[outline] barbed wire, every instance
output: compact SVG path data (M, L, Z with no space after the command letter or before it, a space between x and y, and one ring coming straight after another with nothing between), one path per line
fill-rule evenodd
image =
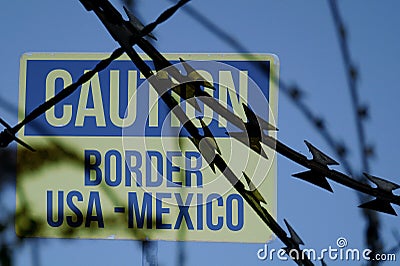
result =
M369 172L370 170L369 160L374 153L373 148L369 145L367 145L364 123L368 116L369 110L367 106L360 104L358 89L358 83L359 73L353 62L353 61L348 43L348 33L340 13L336 0L329 0L329 5L336 30L345 71L354 115L361 163L363 172ZM379 236L380 226L380 221L378 214L369 210L364 210L363 214L367 222L366 238L367 244L371 249L374 255L382 253L384 246ZM371 261L368 265L377 265L381 263L378 261ZM362 182L368 182L362 176L358 179ZM364 200L363 196L359 196L360 200Z
M327 139L329 144L333 146L334 141L329 136L329 134L326 134L327 132L321 119L317 118L317 117L312 115L308 108L303 108L307 106L301 105L299 105L303 111L308 117L313 118L314 123L317 128L321 130L324 134L326 139ZM343 156L345 152L344 146L335 145L337 146L336 152L341 156ZM293 98L297 99L299 94L298 90L294 89L293 91L292 89L290 94ZM244 47L239 45L241 44L240 43L233 41L232 42L233 38L227 38L231 41L230 42L237 46L240 50ZM223 36L227 37L227 35L221 34L220 35L221 31L216 30L219 36ZM361 109L358 109L358 114L361 115L366 113L362 112ZM346 166L344 167L349 170L347 171L351 173L350 167ZM370 187L365 191L370 191ZM213 30L217 29L219 29L214 27ZM390 212L392 212L391 209Z
M363 171L370 172L369 159L374 153L373 148L366 144L366 134L364 126L364 122L368 116L369 110L367 106L361 105L358 92L358 85L359 72L356 68L353 62L347 39L348 33L338 8L336 0L329 0L330 8L339 41L342 58L346 74L347 82L351 97L352 105L354 113L359 145Z
M320 159L328 157L313 146L306 143L313 155L313 159L309 160L304 156L285 145L277 140L266 135L262 134L261 142L274 149L279 153L300 164L308 168L311 172L306 175L296 176L328 190L330 190L320 184L327 177L349 188L374 196L381 203L383 202L386 209L381 209L378 211L391 212L395 214L393 209L390 205L390 203L399 205L399 196L393 195L392 190L397 188L395 184L385 180L368 175L368 178L377 185L377 189L361 183L351 177L334 170L332 170L326 167L332 163ZM281 240L285 244L292 249L300 250L299 245L301 244L297 238L297 234L293 234L293 228L286 222L291 237L288 237L285 232L261 204L254 191L247 190L244 184L233 173L229 173L229 168L221 157L217 155L215 161L208 162L216 164L223 173L228 172L226 176L235 188L243 197L261 218ZM289 88L284 86L283 91L287 93L293 99L299 103L299 108L304 113L309 115L316 128L323 132L327 132L322 119L312 115L311 110L300 102L301 91L295 87ZM156 62L162 65L167 62L155 48L147 45L149 44L142 38L144 33L134 32L134 36L140 36L134 40ZM153 74L152 70L143 62L133 49L126 51L126 47L117 49L118 53L123 52L118 49L124 49L143 74L149 79ZM204 138L191 123L185 123L184 125L194 138ZM172 97L161 95L161 97L169 106L171 110L175 110L178 104ZM344 158L345 152L343 146L340 150L336 140L335 142L332 137L331 141L336 149L337 154ZM33 118L25 123L15 126L13 132L14 134ZM318 175L323 177L316 181L311 182L308 177ZM295 260L297 264L314 265L309 261L305 260L299 262ZM27 117L36 117L40 115L38 110L35 114L30 113ZM198 90L196 96L208 96ZM146 34L150 32L154 25L153 23L151 27L146 28ZM363 207L370 207L377 206L371 204ZM247 129L244 122L242 129ZM127 44L132 44L132 38ZM102 15L108 15L105 11ZM257 121L259 127L261 121ZM39 112L43 112L43 107Z

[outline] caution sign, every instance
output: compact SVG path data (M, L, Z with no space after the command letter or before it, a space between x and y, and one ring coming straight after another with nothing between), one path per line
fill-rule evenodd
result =
M275 126L277 125L278 61L274 55L208 54L166 54L166 58L173 64L174 70L185 75L199 75L209 83L202 83L201 88L208 96L189 98L188 87L173 78L169 81L176 87L166 95L178 103L179 113L171 109L162 96L127 57L121 57L48 111L24 127L19 136L38 151L33 152L18 146L16 229L17 235L29 237L121 239L146 239L263 243L272 237L271 232L232 185L232 175L252 190L257 189L265 201L264 207L276 217L276 159L273 149L257 143L244 144L235 121L249 122L251 113ZM38 106L58 93L96 65L107 54L24 54L21 59L19 114L20 121ZM193 124L204 137L200 139L192 137L185 128L186 123ZM225 169L216 163L213 156L226 163ZM146 63L155 69L150 58L142 56ZM269 136L276 137L276 131L268 132ZM162 71L157 71L158 78L162 77ZM229 180L225 171L230 173Z

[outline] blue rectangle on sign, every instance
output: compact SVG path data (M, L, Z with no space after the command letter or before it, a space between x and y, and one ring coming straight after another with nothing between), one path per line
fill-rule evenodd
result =
M35 127L29 123L25 126L24 136L122 136L124 126L129 126L128 136L176 136L176 132L180 128L172 120L169 109L161 99L157 103L157 109L152 103L149 91L151 89L134 64L128 60L115 60L109 67L102 71L88 82L62 101L35 120ZM80 76L95 66L100 60L74 59L50 59L42 60L29 58L26 62L25 107L25 116L45 101L59 92L69 83L77 81ZM217 100L222 101L220 98L224 95L228 108L235 112L232 101L237 101L229 92L223 91L227 89L219 83L230 83L239 96L244 91L245 97L244 101L256 108L260 97L250 83L256 84L261 90L265 99L269 102L271 81L271 61L222 60L221 67L210 70L203 69L212 79L215 89L212 96ZM215 137L228 137L225 133L230 125L224 125L220 123L218 114L213 113L208 125ZM223 63L247 74L249 80L241 80L240 74L231 72L229 67L225 68ZM268 121L269 109L263 110L258 109L257 114ZM130 93L135 92L135 102L129 105L130 110L126 113ZM153 63L147 59L146 63L153 67ZM179 63L179 60L169 61L173 64ZM203 103L198 100L199 105L203 109ZM260 63L265 67L260 72ZM153 116L149 117L150 112L156 112ZM124 124L124 119L129 122ZM39 124L40 130L36 129ZM182 104L183 109L186 105Z

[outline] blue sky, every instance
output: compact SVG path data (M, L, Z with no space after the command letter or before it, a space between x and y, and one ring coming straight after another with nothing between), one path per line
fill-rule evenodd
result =
M286 84L298 84L305 92L305 102L318 114L326 120L327 127L338 139L343 140L350 150L349 158L357 170L361 169L353 116L342 60L332 18L327 1L225 1L193 0L189 4L245 44L248 50L255 53L273 53L279 57L281 78ZM400 111L398 72L400 68L400 18L398 14L400 3L394 0L376 1L339 1L339 7L347 27L352 58L360 73L359 89L361 101L370 107L370 118L366 124L367 141L375 147L375 156L371 162L371 173L400 183L397 167L400 128L397 122ZM24 52L112 52L117 46L93 13L88 13L78 1L7 1L0 10L0 31L2 35L2 52L0 97L16 106L18 101L19 59ZM309 248L320 250L335 245L337 237L346 237L351 247L363 249L365 245L363 241L365 224L358 208L359 203L356 194L349 189L331 182L335 193L331 194L291 177L293 173L299 172L304 169L280 156L278 162L278 222L283 226L283 218L288 219ZM16 265L31 265L31 248L38 247L41 265L82 265L86 264L101 265L138 265L141 261L141 249L138 241L121 241L28 239L22 247L14 250ZM210 33L183 11L179 11L174 17L156 29L157 47L161 52L194 52L215 53L238 52ZM257 260L256 253L262 244L185 243L187 265L261 265L269 263L273 265L289 264L293 262L262 262ZM303 140L307 140L333 156L333 152L286 96L281 94L279 98L279 140L308 156ZM171 3L162 0L142 1L138 2L138 11L145 22L150 22ZM381 214L382 238L387 249L396 243L390 231L398 229L399 218ZM160 265L175 265L177 243L162 241L157 245ZM17 123L17 114L0 105L0 115L11 124ZM1 199L12 208L15 198L12 190L2 194ZM277 249L283 246L277 239L270 246ZM121 12L122 8L120 1L111 1ZM345 265L345 263L329 261L329 265Z

